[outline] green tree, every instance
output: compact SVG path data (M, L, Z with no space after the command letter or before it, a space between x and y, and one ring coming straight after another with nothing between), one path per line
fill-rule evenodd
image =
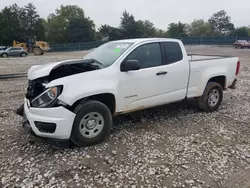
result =
M79 18L73 18L73 19L69 21L68 29L69 37L70 42L76 43L77 42L86 42L95 40L95 32L93 24L94 23L87 18L81 17Z
M122 30L118 28L112 27L112 28L109 35L109 40L118 40L123 38L123 31Z
M125 10L123 13L121 18L120 29L122 33L122 38L138 38L147 37L151 37L155 36L156 32L156 30L153 23L148 20L142 21L144 20L140 20L136 21L133 15L129 13ZM107 27L106 29L108 29Z
M95 25L93 21L88 17L86 17L83 10L79 7L75 5L69 5L65 6L61 5L59 9L56 9L55 14L51 14L48 16L47 33L47 37L49 41L49 42L54 43L77 42L82 42L91 41L95 39Z
M109 37L109 40L118 40L123 38L123 33L121 29L107 25L105 24L106 25L101 25L100 29L99 27L99 32L101 36L101 38L108 37Z
M249 30L249 28L247 27L238 27L240 28L236 28L231 34L231 35L236 36L249 36L249 32L248 34Z
M24 26L25 35L31 36L35 36L36 34L36 30L39 18L40 17L37 12L35 5L31 3L28 3L21 11L22 17L21 17L23 25L21 26Z
M46 31L47 27L47 20L43 19L44 18L40 18L37 20L36 27L36 32L37 40L44 41L46 41L46 35L47 29Z
M11 45L13 40L16 39L20 39L20 35L21 31L20 26L19 14L17 10L14 10L18 8L18 7L15 3L14 5L7 7L3 8L0 14L0 43L3 45Z
M25 7L20 7L16 4L14 4L8 7L5 7L1 12L0 17L1 15L0 22L0 42L5 45L11 45L13 40L22 41L22 42L26 42L26 37L29 36L34 36L39 35L39 38L44 39L45 34L44 30L43 23L40 19L39 21L39 16L36 10L36 8L32 3L28 3Z
M109 36L113 28L113 27L106 24L105 25L101 25L99 29L98 29L100 33L101 37L105 37Z
M198 20L194 20L187 28L189 37L190 36L212 36L213 34L212 27L209 23L204 21L205 20L200 19Z
M186 29L186 24L179 22L177 23L170 23L168 27L168 34L170 37L177 38L183 37L187 36Z
M52 17L48 17L47 31L47 35L46 36L47 40L51 43L65 43L69 41L67 30L66 24L64 23L64 19L60 16L53 16L49 15Z
M164 38L169 37L168 32L166 31L161 30L163 29L157 29L156 28L155 37Z
M61 5L59 9L55 9L57 10L55 11L57 16L61 16L64 20L66 22L68 22L74 19L83 18L85 17L83 9L76 5L65 5L67 6Z
M155 36L156 32L156 30L153 23L147 20L144 21L140 20L138 21L136 21L136 29L137 37L151 37Z
M229 34L234 31L234 25L235 24L231 23L231 17L227 15L227 13L223 10L220 11L214 14L213 15L208 21L211 25L213 30L214 35L225 35Z
M125 10L122 15L121 19L120 28L122 32L122 37L125 38L133 38L138 37L138 32L136 27L136 25L137 27L136 22L133 15L128 13L126 10Z

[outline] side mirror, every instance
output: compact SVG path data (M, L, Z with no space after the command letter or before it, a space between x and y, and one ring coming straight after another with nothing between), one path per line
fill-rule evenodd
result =
M122 62L121 65L121 72L125 72L129 71L138 70L140 69L139 61L137 60L126 60Z

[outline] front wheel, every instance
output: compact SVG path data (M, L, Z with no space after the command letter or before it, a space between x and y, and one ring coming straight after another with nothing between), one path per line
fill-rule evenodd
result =
M7 58L9 56L5 53L4 52L1 56L4 58Z
M21 53L20 56L22 57L26 57L28 55L25 53Z
M84 146L88 146L97 144L101 142L106 139L107 135L108 136L112 126L112 116L110 111L108 107L104 104L98 101L90 100L92 101L87 101L83 103L81 103L76 107L74 111L76 115L73 125L71 136L71 140L77 145L81 147Z
M207 85L203 94L198 100L198 105L201 110L207 112L212 112L216 110L217 110L221 103L223 99L223 90L220 84L219 84L215 82L209 82Z

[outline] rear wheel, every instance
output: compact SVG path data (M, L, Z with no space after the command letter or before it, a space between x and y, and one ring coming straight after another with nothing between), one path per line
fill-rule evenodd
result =
M83 103L81 103L76 107L74 111L76 115L73 125L71 136L71 140L77 145L81 147L84 146L88 146L97 144L105 140L109 133L112 126L112 116L110 111L108 107L102 103L98 101L87 101Z
M33 53L36 55L43 55L43 53L42 49L38 47L34 47L33 49Z
M9 56L5 53L4 52L1 56L4 58L7 58Z
M198 100L198 105L200 109L206 112L212 112L216 110L217 110L221 103L223 98L223 91L221 85L215 82L209 82L207 85L203 94Z

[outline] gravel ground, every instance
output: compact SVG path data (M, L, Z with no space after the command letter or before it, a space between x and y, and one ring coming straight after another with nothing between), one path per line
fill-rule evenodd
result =
M124 117L115 118L114 122L115 126L110 136L104 143L87 148L55 149L49 145L44 143L40 140L27 135L21 127L21 118L14 114L13 110L22 103L27 79L0 80L0 94L1 98L0 115L0 187L87 187L129 187L133 188L146 187L161 187L222 188L250 188L250 164L250 111L250 63L250 53L246 50L236 50L228 48L208 47L188 47L188 52L234 55L239 56L242 64L240 79L236 90L229 90L224 93L224 99L218 111L213 113L205 113L198 111L192 101L177 103L144 111L144 115L140 122L129 121ZM38 58L30 56L22 60L26 66L17 66L25 71L31 64L33 58L34 64L41 60L45 61L75 57L81 57L79 52L48 54ZM12 67L17 60L8 59L9 64L3 68Z

